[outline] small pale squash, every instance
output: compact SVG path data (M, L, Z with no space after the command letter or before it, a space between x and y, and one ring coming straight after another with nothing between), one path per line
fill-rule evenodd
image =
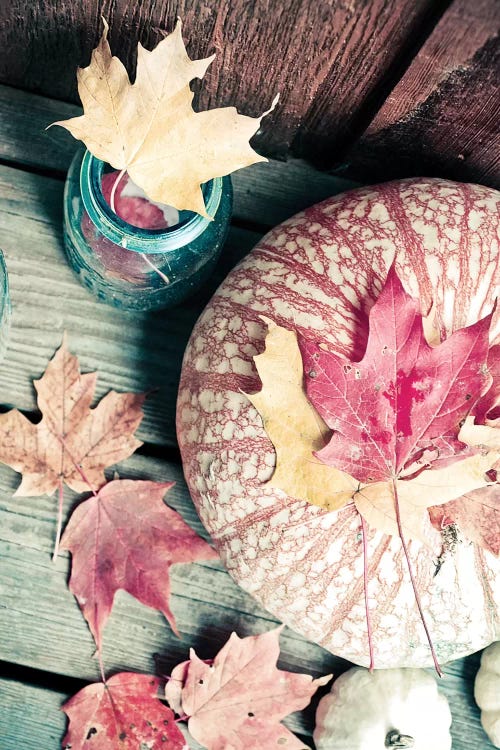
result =
M495 747L500 747L500 642L495 642L483 651L481 665L476 676L474 692L476 702L481 710L481 720L484 730Z
M314 738L317 750L383 750L391 749L434 750L450 750L452 745L450 732L451 714L446 698L438 692L436 681L428 672L420 669L394 669L370 671L360 667L353 667L334 682L331 692L320 701L317 711Z

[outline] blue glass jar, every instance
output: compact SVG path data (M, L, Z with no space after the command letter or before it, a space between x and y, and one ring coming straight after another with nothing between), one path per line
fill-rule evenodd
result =
M229 229L232 207L232 190L230 177L216 178L202 186L207 212L212 220L190 211L180 211L178 224L164 229L144 229L131 225L119 217L105 200L102 189L102 181L107 165L82 148L75 156L69 170L64 193L64 232L66 253L71 266L85 286L100 300L120 308L134 310L146 310L174 306L192 294L208 278L216 263Z
M0 360L4 357L7 347L8 337L10 328L11 314L11 304L7 271L3 254L0 249Z

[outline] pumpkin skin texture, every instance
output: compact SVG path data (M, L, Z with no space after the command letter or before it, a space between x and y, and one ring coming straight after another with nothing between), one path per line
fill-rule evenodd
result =
M481 664L475 679L474 694L475 700L481 710L481 722L486 733L495 747L500 747L500 642L495 642L484 650L481 659Z
M275 454L258 414L244 394L261 390L252 357L263 350L266 327L260 316L265 316L303 336L327 342L335 350L352 359L361 357L366 346L366 316L378 295L393 259L406 290L421 301L423 315L429 312L433 299L443 337L491 312L499 275L498 238L500 193L484 187L434 179L410 179L351 191L323 202L295 216L268 233L223 282L195 326L184 357L177 407L177 430L187 484L204 525L208 529L231 576L272 614L311 640L355 664L369 665L363 578L363 556L359 517L352 504L330 513L265 485L273 473ZM427 549L419 542L408 542L412 565L438 658L442 663L478 650L498 638L500 588L498 558L466 540L447 553L437 576L435 563L441 551L441 535L430 529ZM368 531L369 597L376 668L432 666L432 659L417 610L400 540L372 530ZM491 342L500 342L500 313L497 307L491 329Z
M386 750L390 748L411 748L415 750L450 750L452 746L450 730L451 714L446 698L438 692L436 681L428 672L418 669L397 669L369 671L359 667L354 667L343 674L334 682L331 692L320 700L316 715L316 727L313 735L317 750ZM397 735L406 736L406 745L404 739L397 741Z

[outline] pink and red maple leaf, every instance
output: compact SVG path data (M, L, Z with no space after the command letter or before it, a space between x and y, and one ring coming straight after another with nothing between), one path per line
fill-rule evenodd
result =
M211 663L199 659L192 648L189 660L178 665L173 671L165 691L166 699L175 711L186 717L191 735L208 750L255 750L285 746L290 750L310 750L280 722L285 716L306 706L319 686L326 684L331 679L331 675L316 679L304 674L298 674L279 670L276 665L279 655L279 637L282 627L265 633L240 639L234 632Z
M322 461L350 474L361 482L381 481L401 476L424 454L451 461L465 457L464 445L457 439L460 423L492 383L487 367L490 315L470 326L455 332L439 346L431 347L425 339L418 302L405 292L395 270L391 267L386 283L369 316L369 335L365 354L359 362L349 361L306 340L300 340L308 398L333 432L329 443L316 454Z
M119 673L103 683L97 683L87 686L65 703L62 709L67 715L69 720L69 728L63 740L63 747L73 750L138 750L143 747L152 750L189 750L185 740L175 721L174 715L171 709L161 703L157 696L161 681L154 676L130 673Z
M112 609L115 592L125 590L145 605L161 611L176 633L175 619L169 604L170 592L169 569L173 564L218 558L216 552L184 522L180 515L163 503L163 497L173 483L157 483L149 481L116 480L107 484L94 496L80 504L71 515L60 545L72 553L72 572L69 585L78 602L99 649L102 644L102 632Z

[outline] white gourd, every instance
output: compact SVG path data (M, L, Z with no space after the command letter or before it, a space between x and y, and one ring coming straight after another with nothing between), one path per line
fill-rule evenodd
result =
M476 677L474 689L475 700L481 710L481 722L486 733L495 747L500 747L500 642L495 642L485 649L482 655L481 664Z
M314 739L318 750L400 750L451 750L452 743L450 732L451 714L446 698L438 692L436 680L425 669L397 669L377 670L373 672L361 667L354 667L342 675L334 682L331 692L320 701L317 712Z

